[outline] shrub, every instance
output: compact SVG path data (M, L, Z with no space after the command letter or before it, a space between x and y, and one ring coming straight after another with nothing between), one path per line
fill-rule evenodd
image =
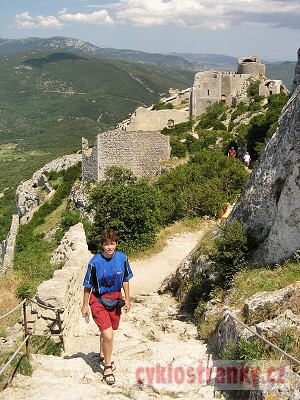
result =
M235 273L247 266L247 258L249 250L247 235L245 227L238 221L232 223L228 223L224 226L220 228L220 233L215 240L215 248L210 255L211 260L215 262L215 268L220 277L222 287L226 288L230 286Z
M91 193L91 206L95 211L94 223L88 239L90 248L99 252L99 237L102 230L107 227L115 228L119 234L120 248L127 252L135 250L142 250L154 243L156 234L158 230L160 218L159 201L159 192L145 179L138 179L134 177L131 171L118 167L111 167L106 169L106 180L98 183Z
M184 158L186 155L187 147L186 149L186 144L181 142L177 140L172 140L170 141L171 149L171 155L174 157Z
M76 211L72 212L64 212L61 219L60 226L63 232L66 232L71 226L76 225L79 221L80 223L80 213L79 211Z
M225 349L221 355L221 359L226 360L260 360L263 355L261 342L256 339L249 339L239 338L237 341L228 343Z
M34 286L30 282L24 281L18 286L16 292L16 296L18 299L23 298L32 298L34 295L36 290Z
M174 108L173 104L169 103L161 102L157 102L159 103L155 103L152 108L154 110L173 109Z

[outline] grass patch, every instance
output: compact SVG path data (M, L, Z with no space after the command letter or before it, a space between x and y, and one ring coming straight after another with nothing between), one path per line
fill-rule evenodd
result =
M17 288L22 280L19 274L11 271L7 271L5 276L0 276L0 290L1 294L0 299L0 315L4 315L9 311L17 306L21 301L16 298L15 295ZM19 310L5 318L0 320L0 337L5 337L7 333L6 329L8 326L12 326L19 321L22 309Z
M45 234L49 232L51 230L59 226L60 219L62 215L66 208L69 199L65 199L60 206L51 213L45 217L45 222L42 224L34 228L33 233L36 235Z
M31 353L38 354L49 355L60 356L62 352L62 350L60 342L55 342L53 339L45 337L41 337L35 336L37 337L31 337L29 341L30 351Z
M231 307L238 308L242 308L245 300L258 292L267 291L271 291L281 289L299 280L300 266L299 262L291 260L274 267L266 267L240 271L234 278L232 288L229 292L228 303Z
M4 373L0 375L0 392L5 389L10 382L11 382L17 371L22 375L31 376L33 372L33 369L28 359L20 352L13 360L9 366ZM13 354L13 351L4 351L0 353L0 367L4 366L5 364Z

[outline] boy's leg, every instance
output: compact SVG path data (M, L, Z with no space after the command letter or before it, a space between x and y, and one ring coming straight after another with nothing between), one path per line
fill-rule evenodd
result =
M105 367L111 366L112 362L111 359L113 347L113 331L112 327L109 327L101 332L100 339L100 345L101 347L100 352L102 351L104 358L104 363ZM112 369L107 367L103 373L104 377L106 375L112 374ZM106 379L111 382L115 381L113 376L110 376Z

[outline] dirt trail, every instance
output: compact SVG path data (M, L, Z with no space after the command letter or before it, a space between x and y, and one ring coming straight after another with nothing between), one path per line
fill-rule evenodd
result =
M1 400L13 400L20 398L27 400L84 400L91 396L106 400L120 400L125 399L144 400L157 398L166 399L183 398L187 400L205 399L209 400L215 398L214 388L205 384L197 371L198 365L205 366L212 363L205 344L198 340L196 327L179 315L177 302L169 295L158 295L157 291L165 278L177 269L182 260L194 249L201 239L203 231L179 234L170 239L162 252L152 257L130 263L135 276L131 283L132 308L128 314L122 316L120 327L115 336L113 357L117 368L115 372L116 384L111 387L102 382L101 368L98 363L99 341L98 331L93 322L86 324L82 321L78 321L80 328L78 337L73 337L66 351L61 357L35 355L33 362L35 369L32 377L17 376L10 387L0 394Z

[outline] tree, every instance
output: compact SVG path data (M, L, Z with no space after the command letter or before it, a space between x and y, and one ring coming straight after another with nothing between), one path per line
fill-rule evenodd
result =
M91 208L95 210L95 214L94 223L88 238L91 250L95 251L99 251L99 239L102 228L111 227L117 230L119 234L120 249L129 252L135 250L142 250L154 243L156 233L158 229L160 220L159 201L159 194L155 187L150 184L147 179L138 179L133 175L131 171L120 167L108 167L105 174L106 179L98 183L91 193Z

